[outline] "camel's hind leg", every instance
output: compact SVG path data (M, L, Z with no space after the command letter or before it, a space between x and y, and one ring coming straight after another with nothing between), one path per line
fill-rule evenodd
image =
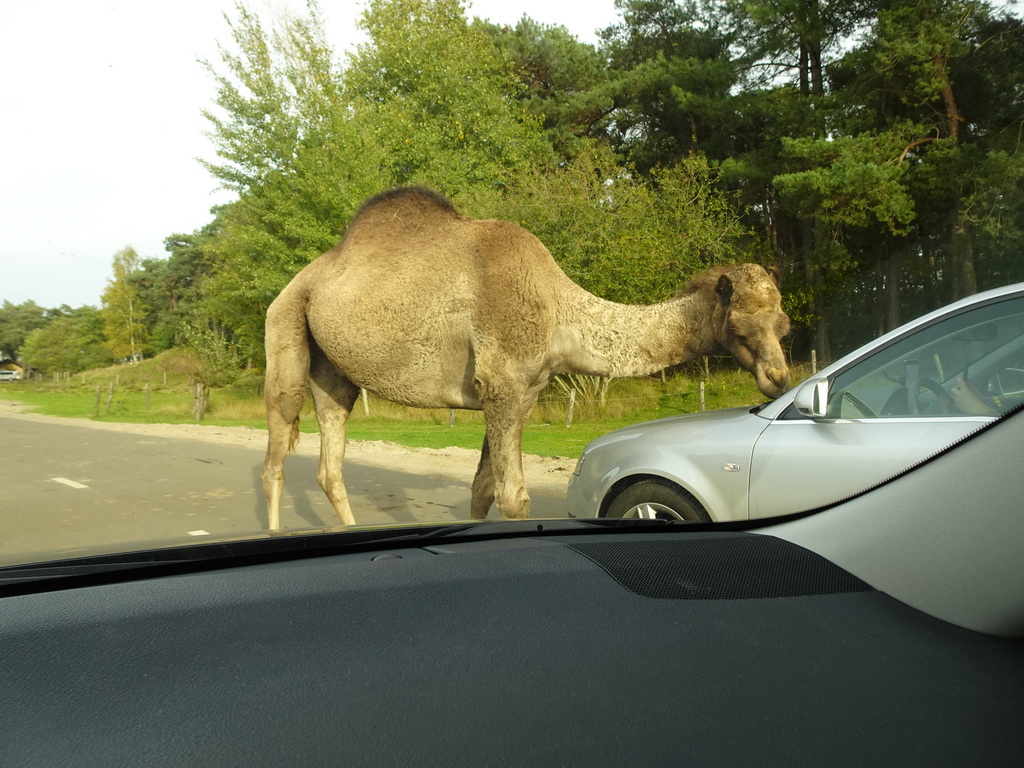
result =
M268 528L273 531L280 529L280 503L284 481L283 465L286 453L293 449L298 439L299 414L306 397L306 380L309 369L309 349L303 316L293 322L291 316L273 312L273 306L267 320L267 365L265 391L268 431L268 447L261 474L268 510Z
M355 525L355 520L349 504L343 476L343 463L346 443L345 426L354 404L359 394L359 388L343 375L314 347L312 354L309 383L316 409L320 429L321 449L317 477L319 484L330 501L342 525Z

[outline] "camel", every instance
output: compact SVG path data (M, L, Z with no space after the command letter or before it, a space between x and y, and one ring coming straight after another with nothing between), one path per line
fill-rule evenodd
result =
M317 479L344 527L355 523L343 481L346 421L362 387L387 400L416 407L483 410L486 432L471 492L471 518L485 520L493 503L503 518L529 518L530 502L524 483L521 442L524 422L544 387L559 372L624 378L648 375L700 355L727 349L755 378L760 391L774 399L788 387L789 370L779 341L789 330L774 272L753 264L714 268L698 277L677 297L655 305L622 305L599 298L571 281L537 237L510 222L463 217L445 197L427 188L393 188L367 201L355 216L341 242L301 270L270 305L266 319L266 403L269 438L262 474L270 530L279 530L284 458L297 441L300 409L311 391L322 437Z

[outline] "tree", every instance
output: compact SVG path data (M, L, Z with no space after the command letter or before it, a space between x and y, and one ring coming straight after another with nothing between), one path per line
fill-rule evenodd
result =
M156 353L184 343L183 324L198 312L202 300L201 287L204 281L213 271L213 260L209 246L221 222L219 216L214 221L192 234L173 234L164 239L164 244L169 256L163 259L151 258L141 260L139 268L128 278L137 290L141 301L148 311L145 321L148 353Z
M746 53L752 81L769 85L780 80L795 83L803 97L826 95L827 87L826 68L831 58L838 56L853 34L877 13L881 4L872 0L762 0L755 2L740 0L712 0L705 7L707 13L717 15L716 11L726 16L734 27Z
M214 176L239 193L239 200L218 211L218 230L204 246L215 265L202 287L203 316L224 330L246 358L261 360L263 321L267 307L294 274L340 239L346 225L365 199L389 186L422 182L441 189L471 214L494 211L503 193L519 173L550 153L539 123L513 95L520 88L509 61L501 56L483 28L468 24L462 5L454 0L374 0L360 21L370 37L342 71L325 40L315 4L305 18L291 20L276 34L266 31L256 16L240 7L231 28L236 52L222 51L226 72L220 74L210 65L218 84L217 113L208 113L220 162L207 164Z
M380 153L387 185L423 183L436 187L457 200L474 201L479 195L504 190L522 170L551 159L549 144L544 140L540 123L516 97L523 92L512 61L495 46L485 27L469 24L460 0L373 0L359 22L370 38L352 58L343 80L353 107L355 122L366 128Z
M675 163L688 154L698 151L716 159L730 155L737 117L733 95L742 75L741 62L734 57L732 34L714 21L714 16L705 16L694 2L679 4L671 0L618 0L617 5L623 12L623 21L601 32L611 69L608 90L617 94L615 108L605 122L605 133L613 145L641 172Z
M44 326L50 319L48 311L31 300L17 305L5 300L0 308L0 358L17 359L21 349L27 337L35 330Z
M717 174L702 155L693 155L668 168L660 168L645 177L623 171L608 148L594 144L569 163L523 177L509 195L504 209L506 217L537 234L572 280L595 294L618 302L644 304L667 298L686 284L695 273L715 263L735 262L747 256L741 252L747 231L739 224L732 201L716 189Z
M129 246L116 253L113 259L113 274L102 296L102 313L107 345L115 359L136 360L140 358L146 341L145 323L147 312L140 298L138 288L132 281L133 274L140 268L140 258L135 249Z
M850 53L835 71L835 78L849 95L848 104L857 104L855 126L876 132L901 130L904 144L891 162L904 170L902 183L914 206L913 228L902 243L889 243L885 286L888 326L899 319L898 308L922 311L991 285L1003 284L1024 276L1007 263L996 271L990 254L1005 252L1004 238L1018 237L1024 163L1019 143L1024 112L1017 74L1024 63L1024 29L1019 19L994 14L986 4L959 0L909 0L886 7L860 49ZM909 291L926 299L923 303L903 294Z
M392 185L420 183L439 188L467 215L511 219L537 233L576 281L607 297L640 302L674 288L707 262L742 258L780 265L799 355L814 347L823 358L973 288L1024 278L1016 244L1024 231L1024 153L1020 152L1024 98L1016 76L1024 67L1024 38L1020 20L995 13L981 0L791 0L690 0L619 0L622 21L604 31L600 49L525 17L512 28L469 20L460 0L370 0L359 20L368 40L343 66L326 43L316 5L272 32L241 6L231 24L233 46L216 70L217 101L209 116L218 160L208 166L217 180L238 193L238 200L220 210L210 232L181 246L203 255L187 308L237 348L243 360L260 361L265 309L293 275L342 237L346 225L365 198ZM143 265L135 281L147 301L162 308L150 327L168 329L163 307L173 302L168 264Z
M214 325L205 325L200 321L185 323L182 327L182 333L185 340L184 345L189 354L178 362L188 377L193 396L193 418L197 421L201 421L208 407L211 388L228 384L235 378L239 367L239 358L237 346L231 342L222 329Z
M600 136L604 129L606 119L616 108L616 97L604 56L595 46L580 41L564 27L545 25L524 16L514 27L500 26L477 20L474 24L483 28L494 41L502 57L508 59L519 82L518 96L529 112L540 120L547 139L561 158L569 160L582 150L586 140Z
M29 334L21 348L22 356L27 365L44 373L75 372L109 364L112 358L104 343L103 330L104 321L99 310L89 305L76 309L66 307L53 311L57 314L45 326L35 329Z

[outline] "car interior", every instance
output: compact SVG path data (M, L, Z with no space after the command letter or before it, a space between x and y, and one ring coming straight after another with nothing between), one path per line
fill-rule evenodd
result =
M15 766L120 765L740 765L1017 765L1024 750L1024 513L1019 451L1024 438L1024 415L1019 408L909 470L840 504L766 521L712 524L632 520L527 520L280 537L0 568L0 723L0 764Z
M1007 396L1006 407L1010 407L1017 399L1016 393L1000 391L999 377L1001 373L1015 369L1024 354L1024 299L1012 299L988 305L952 318L898 342L861 364L855 365L838 376L829 396L829 415L834 418L925 417L962 415L956 406L951 389L962 379L967 379L981 396Z

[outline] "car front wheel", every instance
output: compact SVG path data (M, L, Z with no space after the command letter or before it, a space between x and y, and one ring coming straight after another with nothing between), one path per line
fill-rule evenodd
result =
M710 517L701 505L692 495L669 481L651 478L639 481L624 488L612 501L608 507L605 516L610 517L679 520L694 522L710 522Z

